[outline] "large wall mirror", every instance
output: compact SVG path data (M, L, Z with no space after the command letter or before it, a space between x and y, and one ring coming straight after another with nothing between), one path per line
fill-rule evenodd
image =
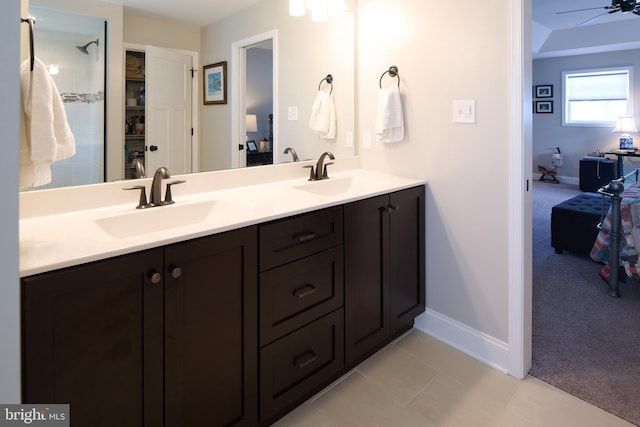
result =
M125 91L125 46L132 44L195 52L196 64L194 115L194 172L212 171L246 166L246 151L237 150L247 139L255 140L258 150L271 151L271 163L293 162L292 155L283 153L288 146L296 150L299 160L316 159L323 151L331 151L338 157L354 155L356 130L355 109L355 2L347 1L347 11L324 22L312 22L310 17L293 17L289 15L289 0L262 0L243 10L202 28L178 23L167 32L167 22L161 17L119 5L127 1L86 0L82 2L70 0L30 0L30 6L71 13L81 17L99 18L106 22L106 34L100 34L100 45L88 45L89 53L106 62L104 101L104 133L95 132L104 142L104 172L99 172L107 182L125 178L125 106L128 100ZM312 109L319 91L331 92L336 118L335 138L327 139L308 127ZM228 90L225 104L203 104L203 66L226 61ZM261 34L277 34L274 39L251 46L240 52L241 61L235 57L233 45ZM272 95L271 104L263 99L265 95L250 92L265 86L256 81L269 81ZM245 114L256 115L256 128L246 129ZM87 44L73 41L70 46L93 65L95 57L88 57L73 46ZM330 73L334 79L331 86L324 79ZM262 99L259 109L253 103L258 97ZM87 182L77 181L69 185L83 184ZM54 64L56 59L46 59ZM83 130L71 129L75 133Z

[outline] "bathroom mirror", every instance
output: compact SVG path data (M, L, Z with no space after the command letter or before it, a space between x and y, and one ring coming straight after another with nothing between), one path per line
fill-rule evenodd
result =
M282 153L286 147L295 148L301 160L317 158L323 151L331 151L338 157L355 155L355 6L350 6L345 14L322 23L312 22L310 16L294 17L289 16L288 0L263 0L233 15L202 28L200 41L198 73L202 73L203 66L223 61L228 63L228 79L238 76L231 54L233 43L271 30L277 33L277 41L273 46L274 69L273 134L273 163L292 161L291 155ZM232 149L237 146L232 127L233 109L238 102L244 102L244 94L228 94L227 105L205 105L199 99L197 115L199 125L195 132L198 137L196 145L199 155L198 164L194 171L218 170L237 167L234 157L243 156L245 152L232 153ZM122 75L114 80L113 62L107 68L110 74L105 95L107 106L107 170L115 163L122 171L124 138L123 83ZM308 126L311 109L318 90L332 91L337 120L336 139L321 139ZM120 56L119 70L124 66L123 44L140 42L127 39L127 26L131 16L141 14L124 7L124 19L118 24L113 17L105 16L108 21L107 32L110 42L106 57ZM68 0L30 0L32 5L103 17L100 9L118 7L115 3L90 0L80 3ZM257 132L250 136L256 140L270 137L267 119L259 116ZM145 21L161 27L163 22L150 15L143 20L137 19L136 26ZM333 75L333 88L323 80L329 74ZM197 77L198 93L202 93L202 77ZM120 178L112 173L106 175L109 181ZM137 27L135 32L144 33L146 29ZM121 37L114 37L113 32L123 33ZM146 44L155 45L152 40L146 40ZM153 34L156 28L145 34Z

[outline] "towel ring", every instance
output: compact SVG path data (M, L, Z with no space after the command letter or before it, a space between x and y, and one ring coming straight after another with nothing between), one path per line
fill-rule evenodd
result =
M388 73L390 77L396 77L398 81L397 84L399 88L400 82L398 67L396 66L391 66L390 68L381 75L379 82L379 87L382 88L382 80L384 76L384 75Z
M34 48L34 41L33 26L35 23L35 19L31 17L27 18L21 18L21 23L28 23L29 25L30 50L30 70L33 71L34 67L34 61L35 57Z
M318 90L321 90L322 85L325 81L331 86L329 94L330 93L331 95L333 88L333 76L330 74L329 73L326 77L321 80L318 86Z

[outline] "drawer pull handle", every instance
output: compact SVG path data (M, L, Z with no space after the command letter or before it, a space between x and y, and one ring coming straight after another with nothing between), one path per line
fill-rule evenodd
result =
M296 235L294 235L293 238L297 243L302 243L307 242L316 238L316 234L312 232L306 232Z
M293 364L298 368L302 368L308 365L313 362L317 359L316 355L313 351L309 350L301 355L294 359Z
M301 299L311 295L317 292L317 288L311 284L307 284L293 291L293 294L296 298Z

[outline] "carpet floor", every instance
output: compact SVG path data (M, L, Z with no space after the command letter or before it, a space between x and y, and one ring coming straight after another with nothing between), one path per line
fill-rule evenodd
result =
M630 279L620 285L621 297L616 299L607 295L607 285L598 275L601 265L584 256L575 255L565 250L563 254L556 254L550 243L550 229L551 207L580 193L577 186L536 181L533 187L533 357L531 375L624 419L636 425L640 425L640 283Z

